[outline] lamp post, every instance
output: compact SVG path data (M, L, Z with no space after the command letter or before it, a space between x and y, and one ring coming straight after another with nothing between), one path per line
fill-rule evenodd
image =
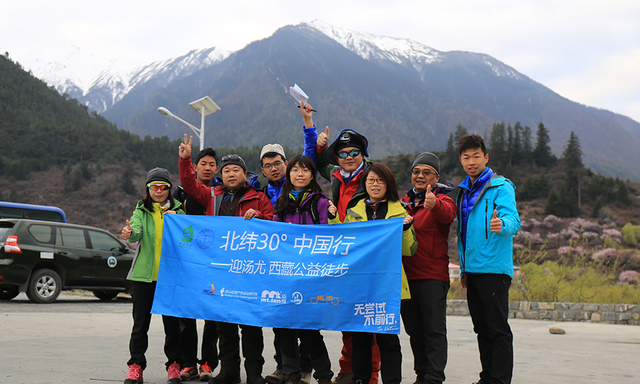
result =
M200 142L200 150L204 149L205 127L205 116L220 110L220 107L207 96L192 102L189 105L197 112L201 115L201 127L197 128L174 114L165 107L159 107L158 110L161 114L175 118L189 127L194 131Z

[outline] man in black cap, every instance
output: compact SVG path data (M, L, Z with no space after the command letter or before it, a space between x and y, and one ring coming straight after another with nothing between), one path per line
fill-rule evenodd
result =
M347 209L354 206L365 197L366 192L362 187L361 183L362 171L371 163L364 158L368 156L368 141L365 136L351 129L343 129L332 144L327 147L329 131L329 127L325 127L325 132L318 134L317 149L318 168L321 175L332 183L332 200L337 208L337 213L341 222L345 219ZM353 376L351 363L352 347L351 332L343 332L343 343L342 354L339 360L340 366L340 373L333 379L333 384L350 384ZM372 351L372 368L371 383L377 383L380 364L380 355L376 344Z

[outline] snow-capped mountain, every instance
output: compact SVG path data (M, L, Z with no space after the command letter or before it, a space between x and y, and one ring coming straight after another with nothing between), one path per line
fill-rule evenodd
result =
M187 76L216 62L222 61L229 56L230 52L214 48L193 50L183 56L154 62L148 65L132 68L121 65L117 60L108 61L102 60L74 46L66 46L57 50L32 52L19 59L23 67L48 84L55 87L58 92L77 99L85 104L92 110L102 113L108 110L125 96L133 89L153 79L161 79L167 83L179 76ZM97 93L101 97L94 97Z

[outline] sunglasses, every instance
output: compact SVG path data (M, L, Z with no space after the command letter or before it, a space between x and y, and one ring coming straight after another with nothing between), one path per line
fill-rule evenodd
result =
M162 191L169 190L170 188L170 186L166 184L151 184L149 185L148 186L149 190L154 191Z
M346 151L338 152L338 157L342 159L347 159L345 158L351 157L353 158L359 155L360 154L360 150L356 149L354 149L348 152Z

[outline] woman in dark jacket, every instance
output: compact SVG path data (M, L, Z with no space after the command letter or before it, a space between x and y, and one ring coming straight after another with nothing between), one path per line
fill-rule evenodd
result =
M328 209L332 204L323 194L321 189L316 180L316 168L312 159L304 154L293 157L289 162L286 171L286 179L283 185L281 194L276 201L274 221L278 221L296 224L328 224ZM319 384L330 384L333 373L331 369L331 364L323 338L319 330L278 329L280 348L282 355L282 373L287 376L286 384L301 384L300 357L298 347L298 338L304 339L305 344L310 346L311 367L315 370L314 375ZM335 215L335 207L333 209Z

